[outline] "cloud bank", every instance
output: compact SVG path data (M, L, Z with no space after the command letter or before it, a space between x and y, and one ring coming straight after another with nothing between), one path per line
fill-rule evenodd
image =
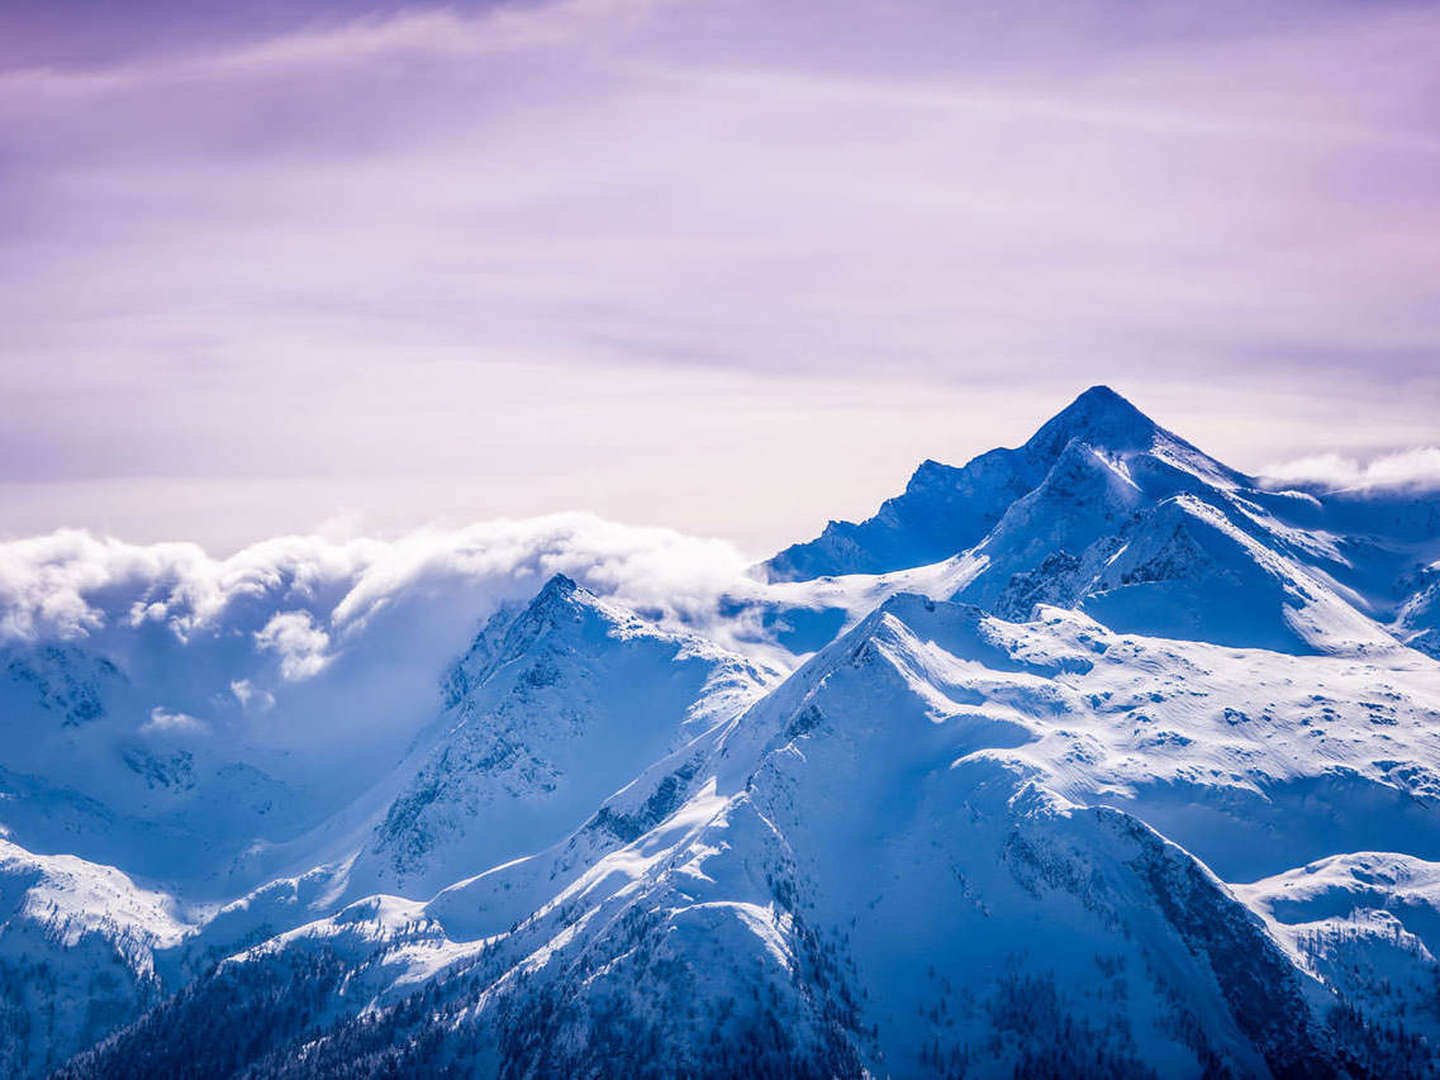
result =
M1382 455L1365 460L1332 453L1311 456L1269 466L1263 473L1264 480L1271 486L1291 485L1312 486L1327 490L1357 489L1362 490L1440 490L1440 446L1415 448Z
M135 545L74 530L0 544L0 636L15 641L110 639L158 626L181 647L241 635L250 639L257 654L273 656L285 680L298 681L317 675L335 654L388 624L413 620L418 612L432 610L470 627L502 604L526 599L552 574L564 572L596 591L676 623L695 624L710 618L719 595L754 585L746 575L747 560L731 545L662 529L623 526L576 512L529 520L488 522L457 529L428 528L391 540L292 536L252 545L227 558L212 558L194 544ZM255 694L255 686L243 681L231 687L242 705ZM445 647L459 651L468 639L455 635Z

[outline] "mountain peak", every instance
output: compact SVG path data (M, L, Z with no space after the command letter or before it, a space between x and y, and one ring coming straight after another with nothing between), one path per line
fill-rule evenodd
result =
M550 577L534 596L524 610L524 614L533 617L548 617L557 612L577 613L583 609L600 613L611 619L619 619L632 614L626 611L623 615L612 608L610 604L564 573L557 572Z
M588 612L610 618L610 613L593 594L562 572L551 576L526 606L501 624L503 632L493 648L497 657L512 657L528 650L539 636L561 624L584 620ZM489 627L480 637L485 638L490 632Z
M562 572L557 572L549 578L536 597L534 603L538 603L552 598L561 599L572 597L582 590L577 582Z
M960 470L954 466L948 465L927 457L914 471L907 485L907 491L914 492L922 491L934 487L954 483L954 477Z
M1153 421L1119 393L1105 385L1095 385L1086 390L1042 427L1026 446L1052 454L1057 453L1072 439L1077 438L1112 450L1147 449L1160 429Z
M1135 408L1125 397L1106 384L1094 384L1078 395L1072 406L1083 402L1099 402L1109 406L1119 406L1131 409Z

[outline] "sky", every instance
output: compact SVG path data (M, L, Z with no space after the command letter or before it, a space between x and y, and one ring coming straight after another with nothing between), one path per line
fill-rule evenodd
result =
M0 537L78 526L133 541L196 540L218 555L282 532L347 537L575 510L726 539L755 557L817 532L827 519L865 517L926 457L957 463L995 445L1016 445L1088 384L1108 382L1155 418L1239 469L1354 484L1440 476L1440 23L1440 4L1279 0L1270 4L1023 0L1013 3L594 0L440 5L373 2L6 0L0 7Z

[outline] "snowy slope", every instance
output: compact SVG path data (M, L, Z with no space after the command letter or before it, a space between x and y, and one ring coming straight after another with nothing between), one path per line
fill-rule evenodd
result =
M739 1076L768 1069L796 1075L890 1074L1043 1075L1335 1075L1358 1054L1382 1075L1424 1027L1396 1035L1392 1010L1297 946L1261 885L1233 891L1189 852L1204 851L1213 865L1284 867L1308 845L1374 839L1400 850L1436 845L1434 799L1426 778L1371 759L1378 743L1433 768L1440 669L1420 656L1402 670L1113 635L1082 616L1051 610L1036 624L1005 623L970 607L907 595L894 598L692 754L684 769L689 798L658 798L654 771L640 784L655 814L564 864L617 810L602 811L558 849L459 884L427 905L377 897L255 948L217 974L215 990L178 1001L154 1023L204 1026L221 995L319 970L315 1016L378 1015L361 1027L343 1019L311 1052L314 1066L386 1048L374 1061L415 1067L418 1055L536 1073L644 1075L662 1049L670 1071ZM144 1028L79 1071L115 1068L115 1052L163 1064L164 1052ZM259 1066L262 1075L295 1069L283 1040ZM1253 837L1238 830L1268 798L1278 808ZM1180 785L1200 819L1173 815L1170 794ZM1155 816L1187 840L1174 845L1145 823ZM343 990L321 977L330 962L349 972ZM1301 698L1294 679L1301 672L1319 678ZM1289 784L1310 785L1286 805Z
M235 950L331 911L380 883L424 897L493 865L546 848L593 814L600 803L672 747L682 747L743 708L779 677L777 671L726 651L690 633L663 632L558 575L529 604L500 611L436 687L431 708L438 716L386 778L321 826L277 843L242 830L259 826L233 780L239 769L210 769L220 738L189 726L137 737L129 721L145 698L118 666L74 646L11 650L4 721L13 727L0 816L11 830L59 851L73 846L146 871L142 894L166 910L185 911L184 932L169 925L126 952L133 921L116 901L120 885L100 887L54 867L75 863L100 881L130 883L123 870L63 856L29 856L7 867L17 881L39 868L53 880L43 895L68 898L63 914L0 923L0 953L18 957L9 986L24 982L8 1014L16 1046L3 1073L27 1074L70 1055ZM229 902L215 903L210 886L189 889L183 881L253 880L264 865L301 867ZM177 752L171 769L156 760L156 749L177 736L196 752ZM37 967L60 978L56 985L35 981ZM289 792L269 791L282 815ZM115 977L93 972L119 963ZM69 734L84 724L87 742Z
M155 970L155 953L179 943L188 927L176 917L172 903L163 895L141 888L119 871L68 856L36 856L5 840L0 840L0 1075L28 1075L45 1071L134 1019L160 998L162 988Z
M655 785L668 778L667 798L679 800L672 773L712 742L723 721L733 718L781 676L692 634L663 631L613 603L606 603L564 575L556 575L524 607L507 607L492 617L443 679L440 714L381 785L316 831L262 854L266 861L302 867L226 904L211 905L197 931L166 964L178 974L192 973L229 953L384 889L421 901L444 889L453 902L467 879L484 878L551 848L605 806L592 831L613 847L616 835L631 838L651 792L637 773L654 761ZM592 835L584 845L572 839L565 864L607 845Z
M1018 449L994 451L958 470L928 462L876 518L782 552L763 579L708 581L676 600L633 605L562 575L465 610L447 647L392 660L404 599L331 636L305 617L290 583L257 586L246 641L286 643L273 659L197 634L185 645L102 635L13 647L0 720L33 737L0 760L0 820L28 851L79 852L92 860L82 879L45 865L76 926L108 926L101 911L118 902L144 941L118 993L71 979L53 997L77 1017L93 1006L118 1024L165 997L111 1042L75 1059L66 1075L430 1075L451 1067L480 1076L1433 1076L1440 1070L1435 867L1440 861L1440 664L1434 659L1440 502L1421 494L1278 490L1227 468L1101 386L1086 392ZM67 968L71 934L32 934L29 916L0 927L0 944ZM31 1043L29 1065L70 1052L101 1029L77 1024ZM158 675L176 654L198 658L188 683ZM104 950L129 934L92 932L77 939ZM12 1016L42 1016L45 1002L25 998ZM364 716L348 747L340 714ZM296 732L307 707L330 719Z
M1041 485L1072 442L1106 448L1117 453L1149 450L1157 439L1165 439L1181 458L1199 454L1188 444L1160 428L1108 387L1091 387L1018 449L998 449L981 455L960 469L928 460L919 467L903 494L887 502L876 516L860 524L833 521L818 539L788 548L763 566L773 580L798 580L853 573L880 573L939 561L983 541L1016 502ZM1227 471L1217 467L1214 478L1223 481L1231 478Z
M1440 659L1440 562L1426 567L1415 575L1408 584L1413 589L1405 599L1395 618L1396 636L1411 647Z
M662 631L617 606L605 603L564 575L556 575L509 625L490 624L448 682L451 699L437 744L427 748L350 871L351 889L400 891L423 898L463 876L546 848L583 822L605 798L630 781L639 769L740 711L779 675L696 637Z
M1300 963L1314 972L1352 1008L1366 1012L1373 1021L1407 1030L1412 1040L1424 1040L1430 1048L1440 1042L1440 1003L1435 992L1440 976L1440 864L1394 853L1361 852L1333 856L1237 889L1238 894L1264 916ZM1416 1061L1427 1058L1426 1046L1412 1046L1411 1055Z
M1274 491L1227 467L1154 422L1106 387L1089 389L1017 450L993 451L960 470L922 466L928 479L886 505L878 516L858 526L834 524L815 542L787 549L762 568L776 582L898 570L946 558L977 568L952 595L1008 617L1025 618L1034 602L1086 607L1115 629L1289 652L1361 653L1389 648L1397 638L1424 647L1434 603L1421 567L1434 550L1440 499L1419 494L1399 503L1391 496ZM950 504L963 495L967 506L978 500L988 508L984 514L958 517ZM972 526L940 536L921 521L970 522Z

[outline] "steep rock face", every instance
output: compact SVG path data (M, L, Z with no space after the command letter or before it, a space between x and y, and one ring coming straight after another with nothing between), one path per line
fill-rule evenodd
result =
M1123 463L1080 441L1067 443L1041 485L1013 504L991 533L975 549L975 555L985 560L985 568L956 594L956 598L1007 615L1026 617L1030 610L1017 601L1020 594L1032 592L1043 574L1050 580L1041 590L1069 606L1102 569L1121 543L1118 536L1133 524L1145 503L1144 493L1129 477Z
M425 753L403 790L390 804L351 873L352 882L424 897L459 879L549 846L580 824L604 800L644 767L743 707L776 675L694 636L663 632L621 608L605 603L564 576L557 576L503 629L493 621L447 681L450 704L439 741Z
M1409 646L1440 660L1440 562L1422 570L1406 582L1408 594L1395 619L1396 635Z

